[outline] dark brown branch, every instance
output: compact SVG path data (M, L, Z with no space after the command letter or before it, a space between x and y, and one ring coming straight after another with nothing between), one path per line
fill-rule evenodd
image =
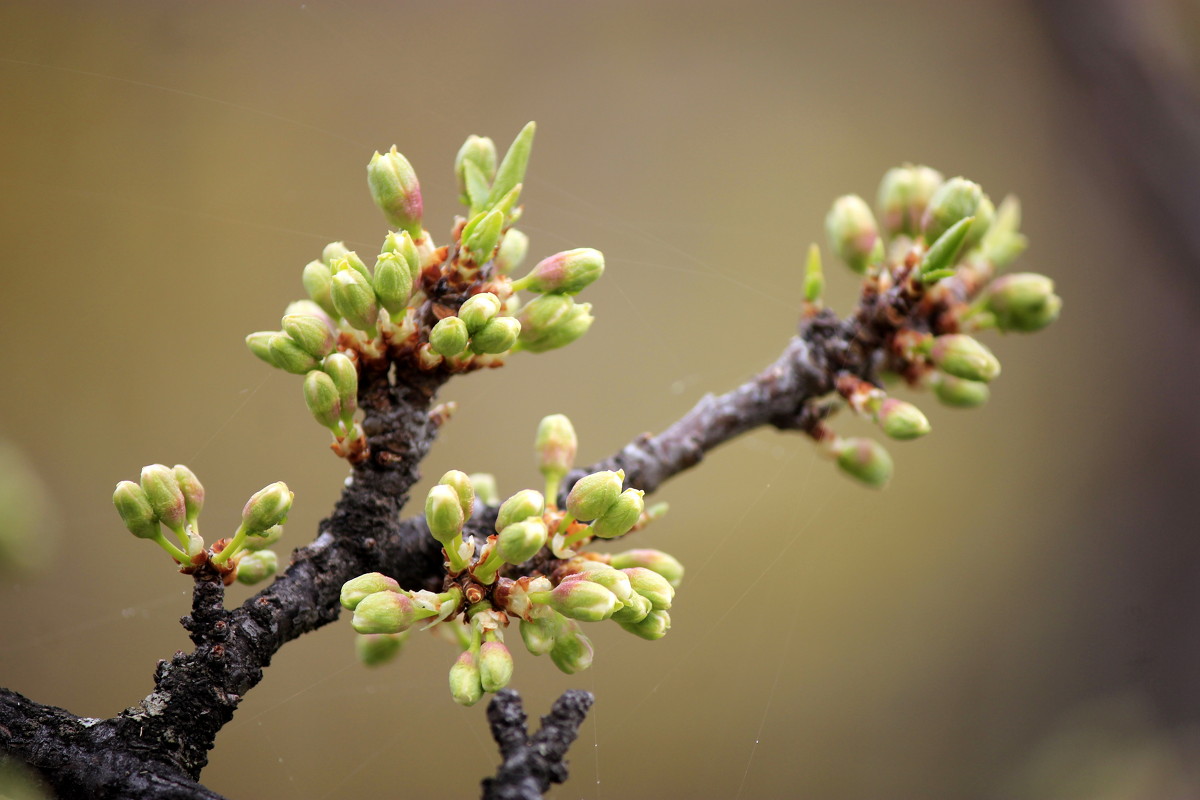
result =
M495 776L483 781L483 800L539 800L552 784L565 782L568 776L565 754L576 738L594 699L590 693L576 690L567 691L554 704L550 714L541 718L541 729L532 737L527 736L526 719L518 692L502 689L490 702L487 713L493 737L499 746L503 760Z

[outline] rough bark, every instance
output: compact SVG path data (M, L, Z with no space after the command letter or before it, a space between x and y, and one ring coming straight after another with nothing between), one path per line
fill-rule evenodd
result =
M488 718L493 738L499 746L503 760L495 776L483 781L483 800L539 800L552 784L566 782L567 766L564 759L579 730L594 699L590 693L574 690L566 692L555 702L549 715L542 717L540 730L531 737L527 735L526 718L519 696L514 690L499 691L488 706Z

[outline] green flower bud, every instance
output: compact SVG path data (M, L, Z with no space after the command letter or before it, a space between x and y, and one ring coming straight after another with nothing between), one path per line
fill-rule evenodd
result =
M302 348L298 343L285 333L273 333L267 341L268 357L273 365L290 373L302 375L317 367L319 361Z
M892 459L885 449L875 441L865 438L848 438L840 441L835 448L838 466L848 475L873 488L883 488L890 479L893 469Z
M974 214L974 221L964 243L964 250L970 251L978 247L994 222L996 210L995 206L988 195L984 194L981 198Z
M459 308L457 315L465 324L469 333L473 336L478 331L501 310L502 303L496 295L490 292L481 292L470 297Z
M574 674L586 669L591 665L594 653L590 639L583 634L576 631L568 631L556 638L554 645L550 652L550 657L556 667L566 674Z
M397 581L379 572L373 572L358 576L343 584L340 594L340 604L348 610L354 610L363 599L370 595L381 592L403 593Z
M593 522L592 526L593 536L604 539L611 539L628 533L639 520L644 510L643 490L630 488L621 493L614 504Z
M370 271L362 260L355 251L347 251L344 255L334 260L331 266L331 272L335 277L339 272L347 270L353 270L363 277L369 284L372 280L372 276Z
M488 205L493 206L503 197L524 181L524 177L529 158L536 127L534 122L529 122L519 133L510 146L497 170L495 179L488 200Z
M332 288L332 295L336 311L353 327L373 334L377 323L378 311L374 290L367 278L357 271L350 269L342 269L334 272ZM347 263L344 258L339 264Z
M331 354L324 359L321 368L332 380L338 392L338 402L341 409L342 421L349 424L357 407L357 400L358 378L357 368L352 360L341 352Z
M858 195L846 195L836 200L826 218L826 230L831 250L856 273L864 274L871 265L883 257L883 246L875 220L867 203Z
M205 490L196 475L185 465L175 465L173 469L178 484L185 500L187 524L194 526L197 524L198 516L202 509L205 497Z
M584 579L597 583L612 592L623 605L631 601L634 596L641 597L633 589L628 575L624 572L614 568L609 565L596 562L585 562L585 568L580 574L583 578L568 578L577 580Z
M532 621L521 620L519 628L523 641L530 653L536 656L544 655L550 652L554 646L556 635L560 626L554 621L554 617L537 617Z
M279 368L269 350L269 342L271 338L279 333L275 331L260 331L248 335L245 339L248 349L258 358L272 366Z
M375 294L381 304L394 319L402 314L412 294L415 277L415 273L407 258L397 253L385 253L380 254L377 259L372 283Z
M336 428L341 417L341 409L339 401L337 388L328 374L319 370L312 370L305 375L303 390L305 402L310 412L319 424L336 432Z
M510 228L503 236L501 243L493 262L496 274L509 274L523 262L528 250L528 236L515 228Z
M335 262L349 255L351 252L342 241L337 241L327 244L323 249L321 260L332 272Z
M961 334L949 334L935 338L929 352L930 361L942 371L959 378L976 381L990 382L1000 374L1000 364L991 351L972 337Z
M291 314L283 317L281 323L284 332L306 352L316 358L322 358L333 351L336 343L336 339L332 330L323 318L304 314Z
M137 538L148 539L157 539L161 534L159 519L150 504L146 493L138 484L131 481L121 481L117 485L113 495L113 503L128 530Z
M804 283L804 294L805 300L811 303L816 302L821 298L824 287L824 280L820 252L818 245L814 243L809 248L806 264L806 269Z
M583 579L563 580L553 591L530 594L533 601L544 603L554 610L566 617L582 621L599 621L611 617L622 605L613 592L597 583Z
M671 626L669 613L664 610L654 610L641 620L636 622L628 622L618 621L619 625L625 630L647 640L655 640L663 638Z
M475 494L479 501L485 505L492 506L498 504L500 500L498 489L494 475L487 473L473 473L469 477L473 487Z
M664 552L652 549L635 549L612 555L610 561L610 565L617 569L624 569L632 567L640 567L650 569L666 578L672 587L677 588L682 581L684 570L683 565L673 557Z
M484 181L489 182L496 176L497 152L494 142L490 138L471 135L466 140L456 155L454 165L460 199L463 204L471 204L472 200L468 188L465 173L466 164L469 162L475 165Z
M980 244L983 258L991 263L998 269L1005 267L1018 257L1025 249L1028 243L1026 237L1020 233L1021 215L1019 199L1011 195L1005 198L997 209L994 221Z
M465 518L459 494L453 487L438 484L431 489L427 497L425 508L426 522L434 538L441 543L448 551L458 546L461 541L461 533Z
M302 283L310 298L315 302L327 313L332 316L336 316L336 310L333 304L331 293L332 283L332 273L328 265L317 259L308 263L305 267L302 274Z
M594 320L590 314L591 304L576 304L568 295L548 294L536 298L523 308L518 318L521 325L520 341L523 348L531 352L543 352L570 344L586 332Z
M923 166L906 165L888 170L880 184L877 205L884 231L890 236L901 234L914 237L919 233L922 220L930 199L944 180L942 175L936 170Z
M599 251L589 248L581 248L558 253L539 262L528 275L513 284L514 290L528 290L541 294L549 293L576 294L600 277L604 270L604 257Z
M1032 273L1014 273L996 279L987 288L986 307L994 316L997 328L1004 331L1032 332L1042 329L1057 319L1061 309L1061 300L1054 292L1053 280L1041 275Z
M522 490L511 496L500 506L495 524L497 532L501 532L511 524L522 521L531 517L541 517L545 512L545 501L543 495L535 490Z
M623 624L639 622L647 617L653 610L653 605L650 600L635 592L624 606L612 615L613 620Z
M508 351L517 343L521 328L518 319L508 316L491 318L470 340L470 347L473 352L483 354L499 354Z
M238 561L236 578L241 583L248 585L253 585L276 574L278 567L278 561L277 554L270 550L260 550L246 553Z
M958 408L973 408L983 405L990 398L990 389L986 383L968 380L945 374L935 374L932 380L933 389L937 398L945 405Z
M982 191L978 184L961 177L955 177L942 184L930 199L922 223L925 241L930 244L938 239L958 221L975 215L983 195Z
M264 531L254 532L248 536L244 545L244 550L259 551L271 546L280 540L284 531L283 525L276 525Z
M507 564L521 564L533 557L545 545L548 535L548 530L544 521L538 517L530 517L528 519L510 524L501 531L496 542L496 548L499 555Z
M491 258L492 253L499 241L505 220L505 215L498 209L489 212L476 222L463 230L462 248L469 260L475 264L483 264Z
M406 230L415 240L422 237L423 201L417 176L410 163L393 146L387 154L375 153L368 166L368 182L373 199L391 226Z
M568 512L577 520L594 520L602 515L615 504L621 492L624 475L624 470L614 471L605 470L585 476L576 482L570 491L566 503Z
M309 299L302 299L291 302L287 305L284 312L284 316L293 315L304 315L314 317L325 323L328 328L332 330L336 327L332 316L325 311L319 304Z
M161 464L154 464L143 467L140 477L140 485L150 506L159 520L174 532L182 535L187 521L186 501L173 469Z
M394 660L399 654L409 635L408 631L394 634L357 634L355 641L355 648L358 659L364 666L371 667L381 666Z
M576 433L568 417L561 414L545 416L539 423L535 439L535 448L538 456L539 468L542 475L557 482L561 480L572 468L577 453L578 443Z
M379 633L397 633L406 630L421 618L417 608L408 596L394 591L380 591L368 595L360 600L355 607L351 624L355 631L362 634Z
M283 482L275 482L256 492L246 503L242 512L242 525L248 532L263 532L285 521L293 503L294 495Z
M909 440L921 437L930 432L931 427L925 415L913 404L892 398L886 398L882 403L877 417L880 425L886 435L896 440Z
M456 470L451 470L444 474L439 481L439 484L449 486L454 489L458 496L465 520L469 519L473 511L475 496L475 490L470 478L463 472Z
M635 592L649 600L655 609L660 610L670 609L675 593L675 589L665 577L650 569L637 567L631 567L621 570L629 579L632 587Z
M472 706L482 698L484 692L481 679L481 674L474 657L470 651L463 651L449 671L449 686L452 697L456 703L465 706Z
M445 357L451 357L459 354L465 349L469 339L469 335L466 324L458 317L445 317L437 322L430 331L429 338L430 347L437 353Z
M421 259L419 251L410 234L404 230L389 232L386 237L381 253L394 253L402 257L409 266L414 276L420 273L421 267Z
M508 649L502 642L496 641L483 642L480 652L478 663L482 688L486 692L495 692L507 686L511 680L513 672L513 659Z

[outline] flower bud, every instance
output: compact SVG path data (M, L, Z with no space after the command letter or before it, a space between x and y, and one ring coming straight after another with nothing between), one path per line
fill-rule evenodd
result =
M495 692L507 686L511 680L513 672L513 658L507 647L502 642L496 641L483 642L480 652L478 663L482 688L486 692Z
M630 488L621 493L614 504L593 522L592 529L594 535L599 538L606 539L616 538L629 532L639 520L644 510L643 490Z
M281 539L284 529L282 525L276 525L264 531L251 532L246 539L242 549L246 550L257 551L270 547Z
M599 517L615 504L620 494L624 477L624 470L616 471L605 470L585 476L576 482L570 491L566 503L568 512L575 518L582 520L593 520Z
M528 236L515 228L510 228L503 236L501 243L493 262L497 274L509 274L522 263L527 253L528 245Z
M482 504L490 506L498 504L500 501L498 489L494 475L487 473L472 473L469 477L473 487L476 497Z
M269 549L244 553L238 561L236 578L241 583L247 585L254 585L277 573L278 565L278 558L276 553Z
M434 325L429 334L429 344L434 351L442 356L449 357L457 355L465 349L470 335L465 324L459 317L445 317Z
M402 257L408 265L414 276L419 275L421 268L421 257L418 249L411 236L406 230L388 232L380 253L394 253Z
M378 311L374 290L368 279L355 270L347 268L335 271L331 292L336 311L353 327L373 334L377 323ZM346 264L344 259L337 264Z
M245 337L245 341L249 350L258 358L272 366L279 368L269 350L269 342L272 337L279 333L275 331L261 331L250 334Z
M459 494L453 487L439 484L431 489L427 497L425 508L426 521L432 535L438 541L448 550L457 547L461 541L461 533L465 518Z
M488 200L488 205L493 206L523 181L529 158L536 127L535 123L531 121L524 126L510 146L499 166Z
M909 440L921 437L929 432L931 427L925 415L913 404L892 398L886 398L882 403L877 417L880 425L886 435L896 440Z
M330 330L334 330L336 326L332 316L328 313L317 303L309 299L302 299L291 302L287 305L284 312L284 316L293 315L302 315L314 317L325 323Z
M613 592L597 583L584 579L576 579L563 581L550 592L531 595L535 602L543 602L565 617L582 621L599 621L611 617L622 605Z
M415 273L407 259L400 254L384 252L379 255L376 262L372 285L378 301L389 313L394 318L401 316L412 294L415 277Z
M544 655L550 652L554 646L556 635L560 627L555 621L555 617L561 618L557 614L552 617L536 617L531 621L521 620L519 628L522 639L530 653L536 656Z
M315 368L319 362L288 335L281 332L272 334L267 340L268 357L273 365L290 373L302 375Z
M1041 275L1032 273L1013 273L994 280L987 288L986 307L995 317L996 325L1000 330L1007 331L1032 332L1042 329L1057 319L1061 308L1061 299L1055 294L1053 280Z
M958 408L973 408L983 405L990 398L990 389L986 383L964 379L945 374L935 374L932 380L933 388L936 397L945 405Z
M1025 249L1028 243L1026 237L1020 233L1021 215L1019 199L1011 195L1005 198L996 210L994 220L980 244L983 258L997 269L1005 267L1018 257Z
M416 607L408 596L394 591L380 591L368 595L360 600L355 607L352 622L353 629L359 633L398 633L407 629L421 618Z
M262 532L284 522L292 506L294 495L283 482L275 482L256 492L245 505L242 512L242 525L248 532Z
M509 316L491 318L470 340L470 347L473 352L481 354L499 354L508 351L516 344L521 330L519 322L516 318Z
M281 322L283 331L307 353L317 358L322 358L333 351L336 343L333 332L323 318L301 314L291 314L283 317Z
M503 502L499 509L495 525L497 532L501 532L511 524L522 521L531 517L541 517L545 512L545 501L543 495L535 490L522 490L513 495Z
M650 569L638 567L631 567L621 570L627 576L634 591L651 602L654 608L658 610L665 610L670 608L675 594L675 590L665 577Z
M626 622L618 621L619 625L625 630L647 640L655 640L663 638L671 626L670 616L666 610L654 610L641 620L637 622Z
M475 264L483 264L489 260L500 238L505 220L505 215L499 209L494 209L467 226L463 232L462 248L470 261Z
M567 416L560 414L545 416L539 423L535 439L535 447L538 457L540 473L549 479L560 481L572 468L577 452L578 442L575 429Z
M351 252L342 241L335 241L328 244L323 248L321 260L332 272L334 267L335 262L349 255Z
M393 146L387 154L375 153L368 166L368 182L373 199L393 227L404 229L416 240L422 237L423 201L417 176L410 163Z
M528 275L513 284L513 289L518 290L526 289L540 294L551 293L576 294L600 277L604 270L604 259L602 253L590 248L580 248L558 253L539 262Z
M409 635L408 631L394 634L357 634L355 642L356 655L363 666L372 667L380 666L394 660L401 650Z
M870 265L883 257L883 247L875 220L867 203L858 195L846 195L835 201L826 218L826 231L832 251L856 273L864 274Z
M320 425L335 431L341 416L341 409L338 399L338 391L332 379L325 372L318 370L312 370L306 374L303 386L304 397L307 408Z
M341 352L331 354L324 359L321 368L332 380L338 392L338 402L341 409L342 420L348 424L352 418L357 406L358 373L357 368L352 360Z
M613 593L622 604L631 603L634 596L639 596L633 589L628 575L624 572L614 568L609 565L596 562L586 562L582 572L578 573L579 578L569 577L568 580L586 580L594 582L604 587Z
M458 496L465 520L470 518L473 511L475 495L475 490L470 478L463 472L456 470L450 470L441 477L438 484L449 486L454 489Z
M983 194L978 184L961 177L955 177L943 183L931 197L922 221L925 243L932 244L956 223L965 218L975 215Z
M481 292L470 297L462 304L457 313L458 318L464 322L469 333L473 335L478 331L501 310L502 303L497 296L490 292Z
M649 569L663 576L669 582L671 586L676 588L681 584L684 571L684 567L678 560L664 552L652 549L635 549L612 555L610 561L610 565L617 569L624 569L632 567L640 567Z
M340 257L335 259L331 266L331 273L335 276L340 272L348 270L352 270L362 276L369 284L372 280L372 276L370 271L362 260L355 251L347 251Z
M169 528L178 534L182 534L187 518L186 500L173 470L160 463L143 467L140 477L140 485L150 506L158 519Z
M156 539L161 535L159 519L150 504L145 491L136 483L129 481L121 481L117 485L113 495L113 503L128 530L137 538L148 539Z
M929 360L942 371L957 377L975 381L990 382L1000 374L1000 364L991 351L972 337L962 334L950 334L936 337L929 351Z
M567 631L555 639L554 645L550 652L551 661L565 674L574 674L586 669L591 665L594 653L590 639L583 634L576 631Z
M877 205L884 231L890 236L901 234L914 237L919 233L922 219L930 199L944 180L940 172L929 167L906 165L888 170L880 184Z
M354 610L360 602L368 596L380 592L386 592L401 593L401 589L397 581L379 572L373 572L357 576L343 584L340 594L340 604L348 610Z
M653 605L650 600L635 592L624 606L613 614L612 619L620 623L636 623L646 618L653 610Z
M995 206L987 194L983 194L973 216L975 219L972 225L964 243L964 251L971 251L980 245L994 221L996 212Z
M538 297L525 306L518 317L521 324L520 342L523 348L531 352L543 352L565 346L583 336L595 319L590 315L591 303L577 304L567 295L550 294Z
M173 469L176 480L185 499L186 519L189 525L195 526L205 498L205 490L196 475L185 465L175 465Z
M893 469L892 459L885 449L873 440L865 438L851 438L842 440L834 447L838 465L846 474L873 488L883 488L890 479Z
M320 306L324 311L332 316L336 316L336 310L333 304L331 293L332 283L332 273L328 265L318 260L314 260L305 266L302 275L302 283L310 298Z
M483 690L480 671L471 652L463 651L449 671L449 686L452 697L456 703L465 706L471 706L478 702L483 696Z
M456 155L454 165L460 199L463 204L470 204L470 200L465 173L466 164L470 162L478 169L484 181L490 183L496 174L497 154L495 144L490 138L471 135L466 140Z
M497 553L507 564L521 564L533 557L544 546L548 536L548 530L544 521L538 517L530 517L528 519L510 524L501 531L496 542Z

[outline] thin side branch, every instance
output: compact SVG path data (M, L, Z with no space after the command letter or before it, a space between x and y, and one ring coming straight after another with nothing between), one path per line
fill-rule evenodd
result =
M506 689L497 693L490 703L487 712L492 734L500 749L503 760L495 776L483 781L483 800L539 800L552 784L565 782L568 776L565 754L576 738L594 699L590 693L577 690L566 691L553 705L550 714L541 718L541 729L531 737L527 735L526 718L518 692Z

